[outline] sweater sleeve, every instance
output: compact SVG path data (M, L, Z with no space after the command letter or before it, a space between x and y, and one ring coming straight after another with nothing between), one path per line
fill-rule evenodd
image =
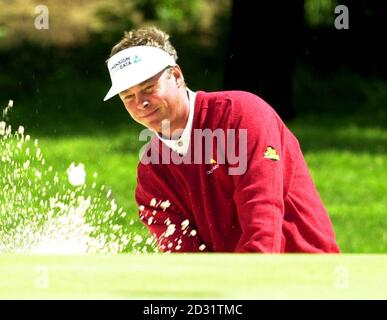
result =
M234 127L237 133L241 129L246 129L247 135L247 141L236 140L236 150L240 150L239 157L246 157L246 171L242 174L232 176L235 186L234 199L241 228L241 236L235 248L235 252L250 252L277 253L281 251L282 225L284 210L284 165L285 158L283 154L282 129L280 120L272 108L262 100L254 96L243 99L241 105L234 110Z
M162 179L155 174L149 167L145 166L138 173L137 186L135 195L137 204L139 205L139 214L141 220L155 238L159 249L164 252L195 252L208 251L201 240L195 226L192 224L187 215L178 204L179 202L177 195L168 188L165 183L161 183Z

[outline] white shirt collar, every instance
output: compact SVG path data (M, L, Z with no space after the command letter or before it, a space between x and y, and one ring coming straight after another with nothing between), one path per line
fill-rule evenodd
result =
M163 139L156 131L155 133L158 138L170 148L174 151L180 154L184 155L187 153L190 141L191 134L193 122L194 110L196 97L196 93L187 88L188 95L189 99L189 115L186 127L185 127L181 136L179 139Z

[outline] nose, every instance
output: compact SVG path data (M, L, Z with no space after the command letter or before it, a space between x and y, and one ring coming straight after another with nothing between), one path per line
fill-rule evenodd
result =
M144 96L140 93L136 96L136 98L137 108L140 109L146 109L150 104L150 102L146 100Z

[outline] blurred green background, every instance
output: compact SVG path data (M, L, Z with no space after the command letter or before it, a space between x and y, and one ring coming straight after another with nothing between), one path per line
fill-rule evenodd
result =
M85 164L88 179L97 171L97 183L110 189L119 206L128 212L128 219L122 222L127 228L145 236L148 232L137 219L137 208L134 198L138 152L144 143L137 140L141 127L130 118L117 98L102 103L103 98L111 84L105 63L113 45L121 39L123 31L148 24L154 24L168 31L179 56L178 61L192 90L220 90L231 87L227 80L227 66L231 64L235 42L230 41L231 31L238 28L235 13L240 5L228 0L207 1L203 0L182 1L174 0L93 0L6 1L0 0L0 106L4 109L11 98L15 105L5 120L13 126L23 125L33 139L38 139L47 163L64 173L72 162ZM288 50L293 47L291 69L274 75L278 78L289 77L291 87L283 106L293 110L285 120L300 142L316 185L332 219L339 244L343 252L387 252L387 125L387 76L385 59L378 50L385 25L385 14L377 5L359 1L353 11L349 1L350 30L338 30L333 27L334 9L338 2L333 0L306 0L296 2L301 14L302 28L296 39L288 42L278 58L288 57ZM270 37L271 27L254 29L254 21L249 21L250 27L244 31L244 36L248 35L251 47L265 45L263 33ZM273 81L255 90L276 108L275 95L281 96L283 89ZM35 30L36 6L43 4L49 8L49 30ZM374 36L356 37L365 30ZM277 21L279 33L287 27ZM263 11L253 13L261 16L271 13ZM135 219L135 224L129 225L129 219ZM274 95L264 88L269 86Z

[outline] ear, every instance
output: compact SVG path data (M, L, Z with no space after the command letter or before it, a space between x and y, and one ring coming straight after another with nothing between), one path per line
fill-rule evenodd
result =
M181 70L178 64L173 67L172 74L173 76L178 87L180 87L183 83L184 85L184 78Z

